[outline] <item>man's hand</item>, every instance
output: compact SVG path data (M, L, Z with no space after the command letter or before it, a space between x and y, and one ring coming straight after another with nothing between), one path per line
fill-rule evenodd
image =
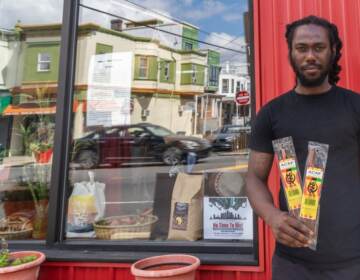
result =
M278 242L287 246L296 248L301 247L308 247L313 236L312 231L302 222L285 212L276 209L272 214L268 216L267 223L271 228L273 232L275 238Z
M267 186L267 181L273 160L273 156L274 155L251 150L250 155L247 177L246 192L253 208L258 215L264 219L267 224L271 227L276 240L280 243L290 247L306 247L310 244L313 234L309 228L302 222L285 212L283 212L274 207L272 196Z

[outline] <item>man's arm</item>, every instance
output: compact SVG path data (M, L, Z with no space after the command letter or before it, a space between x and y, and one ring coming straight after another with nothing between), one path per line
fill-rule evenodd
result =
M246 193L254 210L272 229L275 239L279 242L290 247L308 247L312 233L302 222L291 216L286 212L281 211L274 206L272 196L267 186L267 182L273 160L273 154L263 153L252 150L250 155L247 178L246 181Z

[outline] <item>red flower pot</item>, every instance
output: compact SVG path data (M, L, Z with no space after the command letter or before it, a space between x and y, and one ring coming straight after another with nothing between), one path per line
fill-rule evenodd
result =
M200 260L195 257L190 255L176 254L170 255L164 255L152 257L140 260L131 266L131 272L135 277L136 280L154 280L158 279L165 280L194 280L196 270L200 264Z
M34 280L38 279L39 270L40 268L40 264L45 261L45 256L43 253L36 251L21 251L17 252L10 253L10 258L19 258L32 255L36 255L37 259L31 262L19 265L0 268L0 280Z
M39 163L47 163L49 162L51 158L53 153L53 149L51 148L47 149L49 150L43 152L35 153L36 162Z

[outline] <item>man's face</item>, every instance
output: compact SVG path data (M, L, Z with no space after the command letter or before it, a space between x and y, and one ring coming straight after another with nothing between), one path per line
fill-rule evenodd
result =
M296 28L292 43L292 49L290 55L290 62L300 84L305 87L317 87L323 84L328 75L331 66L333 54L336 51L331 49L328 33L326 29L320 26L312 24L307 25L303 25Z

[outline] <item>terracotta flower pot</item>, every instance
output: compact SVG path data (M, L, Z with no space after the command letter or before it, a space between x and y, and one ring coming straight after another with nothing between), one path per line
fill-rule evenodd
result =
M194 280L196 270L200 264L200 260L194 256L181 254L173 254L171 255L164 255L147 258L138 261L131 266L131 272L135 277L136 280L153 280L157 279L166 280Z
M10 257L13 258L23 257L32 255L36 255L37 259L31 262L19 265L0 268L0 280L34 280L38 279L38 277L40 266L45 260L45 256L43 253L36 251L21 251L17 252L10 253Z

